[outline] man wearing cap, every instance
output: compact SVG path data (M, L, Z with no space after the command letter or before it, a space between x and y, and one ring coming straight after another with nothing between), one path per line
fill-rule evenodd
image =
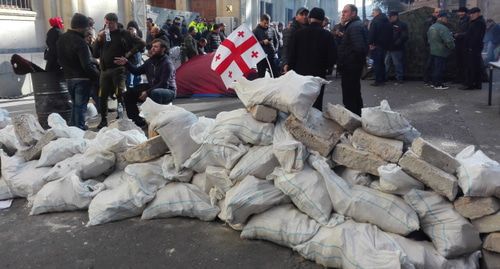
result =
M88 129L85 123L85 114L90 96L91 86L91 81L96 81L99 77L99 72L95 65L92 64L90 50L84 38L84 34L87 30L89 26L89 22L88 17L79 13L75 13L72 18L71 23L71 28L58 39L57 44L57 50L58 60L62 67L72 102L72 106L70 124L84 130Z
M341 74L341 82L343 103L346 108L357 115L361 116L361 110L363 107L363 102L361 94L361 86L360 81L362 70L366 62L366 57L368 49L367 36L366 30L363 23L358 16L358 11L356 6L352 4L347 4L342 11L342 17L341 19L344 24L342 41L338 47L338 54L337 69Z
M124 57L129 58L138 52L143 50L146 44L140 37L134 36L127 30L118 28L118 16L114 13L109 13L105 15L105 29L99 33L95 43L93 51L95 56L99 56L101 73L100 78L100 89L99 93L100 101L101 121L97 128L107 127L107 112L108 108L107 103L108 97L115 93L118 100L121 101L121 95L125 88L126 75L126 71L124 67L116 64L114 61L116 57Z
M336 61L336 46L334 36L328 31L323 28L323 22L325 18L325 13L323 9L315 7L309 12L309 26L297 31L292 39L292 43L289 48L289 68L297 73L301 75L308 75L326 78L327 70L332 68ZM324 88L324 84L313 106L322 112Z
M446 59L452 52L455 47L454 40L451 32L445 24L448 22L448 14L444 11L440 11L438 15L438 19L429 29L427 33L429 46L430 46L430 51L432 67L432 85L434 88L439 90L444 89L448 89L449 87L444 85L443 81L443 77L445 72L446 66Z
M280 65L283 69L284 73L288 71L288 51L289 43L296 31L307 26L309 10L304 7L300 7L297 11L295 16L291 24L283 33L283 48L282 46Z
M465 86L463 89L470 90L481 89L482 85L483 62L481 54L484 45L483 40L486 29L486 24L479 8L475 7L469 10L469 25L464 38L465 56L466 67Z
M408 31L408 27L406 23L400 21L398 16L398 12L392 10L389 14L389 20L392 26L392 41L387 53L386 62L386 74L388 70L391 62L391 60L395 68L396 78L397 81L396 84L400 84L403 83L404 73L404 54L405 44L409 38Z
M368 43L370 48L375 74L375 82L370 85L375 86L383 86L386 78L385 62L385 58L386 52L389 48L392 40L392 26L387 17L384 13L382 13L380 8L375 7L372 12L373 19L371 22L368 35Z
M423 40L424 40L426 56L428 54L427 60L424 67L423 77L424 83L427 86L432 86L431 78L432 70L432 64L431 60L429 44L428 40L427 33L430 27L435 23L436 23L438 15L441 10L440 8L435 8L433 11L432 15L424 22L424 29L423 34L424 32Z
M459 20L456 28L457 30L454 35L455 41L455 51L457 62L457 72L455 80L456 83L463 83L465 76L465 64L466 66L465 58L466 52L465 54L464 40L467 30L469 22L469 18L467 14L468 11L466 7L460 7L457 12Z

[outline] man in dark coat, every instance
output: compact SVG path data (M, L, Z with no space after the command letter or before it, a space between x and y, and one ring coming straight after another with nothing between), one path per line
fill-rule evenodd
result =
M72 18L71 23L71 28L58 39L57 46L57 53L59 62L63 68L64 74L69 92L71 96L72 106L70 124L86 131L85 118L85 114L91 91L91 82L99 79L99 72L96 66L92 63L90 50L84 38L84 34L89 26L89 20L84 14L75 13Z
M284 72L288 71L288 51L289 43L296 31L307 26L309 10L303 7L297 10L296 15L293 20L291 24L288 28L283 31L283 36L282 40L283 42L283 46L281 52L280 66L281 66Z
M269 64L274 77L280 76L277 61L277 51L279 44L278 36L275 29L269 25L271 20L269 14L264 14L260 17L260 21L256 28L253 31L253 33L267 55L267 60L265 59L261 60L257 65L258 75L260 78L264 77Z
M46 33L46 44L47 46L44 57L47 62L46 64L45 71L50 72L56 71L60 71L60 66L57 59L58 58L57 53L57 49L56 45L59 38L63 33L63 23L60 17L49 18L49 24L53 27Z
M404 73L404 54L405 44L409 37L408 32L408 28L407 24L399 20L398 12L392 10L389 14L389 20L392 25L393 32L391 44L387 52L386 63L386 73L388 70L391 62L391 60L395 68L396 78L397 81L396 84L400 84L403 83Z
M207 53L214 52L217 50L220 45L221 41L220 34L219 36L220 30L220 25L218 24L214 24L213 29L208 33L207 38L207 45L205 48L205 50Z
M460 7L457 13L459 19L456 33L454 34L455 42L455 53L457 61L457 73L455 78L455 82L459 83L463 83L465 80L465 64L466 66L465 57L466 54L465 51L464 41L468 26L469 22L469 17L467 14L468 11L466 7Z
M379 86L384 85L386 77L385 62L385 58L386 52L389 48L392 40L392 26L385 14L381 12L379 7L373 9L372 13L373 19L370 25L368 37L368 41L371 53L371 58L373 59L373 63L375 74L375 81L371 86Z
M292 39L292 42L289 48L289 68L297 73L301 75L308 75L326 78L327 70L332 68L336 61L336 46L334 36L328 31L322 28L322 23L325 17L324 9L314 7L309 14L309 27L298 30ZM324 88L324 84L313 106L322 111Z
M341 43L338 48L338 69L341 74L341 82L343 99L343 103L346 108L356 114L361 116L361 110L363 106L363 102L361 94L361 87L360 80L363 67L366 63L366 57L368 49L367 34L364 26L357 14L358 11L356 6L352 4L347 4L342 11L342 21L345 22L343 38Z
M484 45L483 40L486 29L486 24L479 8L475 7L469 11L470 20L469 21L469 26L465 35L464 41L465 51L465 62L467 63L466 70L466 85L464 89L468 90L481 89L482 85L483 62L481 54Z
M166 52L168 47L165 41L160 39L156 39L152 40L151 57L142 65L138 67L131 65L125 57L117 57L114 62L118 65L124 65L129 71L135 75L145 74L147 78L148 83L140 84L124 94L124 99L127 115L134 123L140 127L144 127L147 123L139 115L139 110L137 106L137 102L144 102L148 96L158 104L168 104L175 98L176 92L175 68L172 62L169 58Z

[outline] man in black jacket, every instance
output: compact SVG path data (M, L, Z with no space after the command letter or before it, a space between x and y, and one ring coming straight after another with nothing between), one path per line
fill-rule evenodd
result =
M406 23L400 21L398 17L398 12L394 11L389 13L389 20L392 26L393 31L392 40L391 44L388 50L386 60L386 74L390 66L391 61L395 67L396 79L397 80L396 84L400 84L403 83L404 73L404 54L405 44L409 38L408 31L408 27Z
M375 81L371 86L380 86L384 84L386 77L385 62L385 58L386 52L389 48L392 40L392 26L388 19L386 15L381 12L380 8L375 7L372 12L373 19L370 25L368 37L368 42L370 49L371 57L373 60L373 65L375 73Z
M360 80L363 67L366 63L366 57L368 49L367 34L364 26L357 14L358 11L356 6L352 4L347 4L342 11L342 21L345 22L342 41L338 48L338 69L341 74L341 82L343 99L343 103L346 108L356 114L361 116L361 110L363 106L363 102L361 94L361 89Z
M465 48L464 44L465 38L465 34L466 34L469 22L469 17L467 14L468 11L466 7L460 7L457 12L458 17L459 19L456 33L454 34L455 42L455 52L457 63L457 73L455 79L455 83L463 83L465 80L465 68L466 64L465 59Z
M280 66L281 66L284 72L288 72L288 51L289 43L296 31L307 26L309 10L303 7L297 10L296 15L293 20L290 26L286 29L283 32L282 42L283 44L281 52Z
M470 16L469 25L464 39L465 53L465 62L467 63L466 70L466 85L464 89L468 90L481 89L482 87L482 82L483 62L481 54L484 45L483 40L486 29L486 24L479 8L475 7L469 10L469 18Z
M157 103L162 104L168 104L175 98L176 92L175 68L172 62L166 53L168 47L166 41L159 39L152 40L151 56L144 64L138 67L131 65L125 57L118 57L113 61L118 65L125 66L132 74L137 75L145 74L149 83L140 84L124 94L124 98L125 106L128 118L132 120L140 127L144 127L147 123L139 115L139 111L137 106L137 102L144 102L148 96Z
M100 100L101 121L97 128L107 127L107 109L108 111L107 101L108 97L115 93L120 105L121 95L125 88L126 75L125 68L114 63L114 58L123 56L127 58L132 57L136 53L144 49L146 43L140 38L136 36L132 36L129 31L118 28L118 16L114 13L109 13L105 15L106 29L99 33L95 43L93 52L100 57L100 66L101 70L100 81L100 92L99 94Z
M322 28L322 23L325 17L324 9L314 7L309 14L309 27L298 30L292 39L292 42L289 48L289 68L297 73L301 75L308 75L326 78L327 70L332 68L336 61L336 46L334 36L328 31ZM322 111L324 88L324 84L313 106Z
M95 65L92 64L90 51L88 46L84 39L84 34L89 26L89 18L82 14L76 13L72 16L71 24L71 28L58 39L57 44L57 50L58 60L63 68L64 74L69 92L71 96L72 106L70 124L84 130L88 129L85 125L85 114L90 95L91 87L91 81L96 81L99 77L99 72Z
M220 33L220 28L219 24L214 24L213 27L213 29L208 33L207 38L207 45L205 48L206 53L215 52L218 48L220 46L221 40L219 33Z
M253 33L267 55L267 62L265 58L257 64L258 74L260 78L264 77L269 64L274 77L280 76L277 61L277 51L279 44L278 35L275 29L269 25L271 20L270 16L267 14L263 14L260 18L260 22L253 31Z

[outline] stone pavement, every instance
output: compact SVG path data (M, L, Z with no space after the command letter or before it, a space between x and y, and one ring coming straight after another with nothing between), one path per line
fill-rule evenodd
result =
M156 268L160 267L183 268L317 268L321 267L302 258L291 250L268 242L239 239L239 233L220 222L207 223L197 220L179 218L145 221L136 218L89 228L85 227L88 217L86 212L73 212L28 216L27 200L17 198L10 209L0 210L0 268ZM393 110L399 111L422 133L422 137L454 155L469 144L477 145L493 159L500 161L500 83L496 83L493 95L493 106L487 106L487 83L482 91L462 91L453 87L440 91L424 87L422 82L410 82L396 86L389 84L383 87L368 87L369 81L362 81L364 106L376 106L382 99L387 99ZM199 115L213 117L220 111L226 111L243 107L237 98L179 99L173 102ZM5 108L14 114L34 112L32 97L17 101L0 100L0 108ZM342 103L339 79L327 86L325 102Z

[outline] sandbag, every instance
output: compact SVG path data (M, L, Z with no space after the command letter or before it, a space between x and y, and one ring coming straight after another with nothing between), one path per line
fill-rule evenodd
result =
M83 139L67 138L61 138L51 141L47 145L43 147L39 161L37 167L52 166L59 162L64 160L78 153L83 154L87 148L87 141Z
M273 142L273 152L278 161L285 172L289 173L301 171L303 167L309 153L304 145L293 137L287 130L285 127L285 123L287 115L280 113L276 124L274 133Z
M151 128L160 134L167 146L169 148L174 159L175 166L177 170L181 169L184 162L194 153L199 149L200 145L193 140L190 136L190 127L198 121L197 117L192 113L180 107L170 105L166 105L163 109L151 122Z
M193 170L199 173L205 172L208 166L217 166L222 167L226 169L231 170L238 161L243 155L247 153L247 147L241 144L239 145L226 144L222 145L205 143L195 152L188 158L182 166Z
M2 108L0 108L0 129L2 129L11 124L11 119L8 111Z
M6 154L10 156L14 155L18 150L20 150L25 149L23 145L22 147L16 136L14 127L13 125L9 125L4 128L0 130L0 149L3 149Z
M244 227L241 233L240 237L246 239L258 239L271 241L271 242L291 248L310 239L316 234L320 227L319 223L309 217L295 208L293 204L286 204L274 207L262 213L252 216L248 222Z
M162 169L164 178L168 180L169 181L176 181L188 183L191 181L194 172L191 169L183 168L179 170L176 169L174 159L172 155L168 154L163 157Z
M290 200L285 194L275 187L272 181L260 179L253 176L247 176L245 179L226 192L225 201L225 207L226 217L225 221L231 224L245 224L247 220L251 215L261 213L274 206L290 202Z
M197 218L204 221L211 221L215 219L220 211L218 207L211 205L209 196L196 186L191 184L174 182L166 185L157 192L156 196L146 208L143 213L141 219L166 218L174 217L178 216L183 217Z
M87 209L91 201L97 194L105 189L105 185L104 184L94 180L89 180L83 181L75 174L70 174L58 180L47 183L43 187L36 195L34 199L33 206L30 212L30 215L36 215L51 212L60 212Z
M87 226L92 226L137 216L143 212L145 205L155 197L157 190L164 186L167 182L162 175L161 163L162 159L150 162L131 164L125 168L125 173L121 175L123 182L114 188L99 193L91 202L88 209L89 219Z
M457 212L455 210L453 205L438 194L433 192L418 190L414 189L406 194L404 198L407 203L415 209L419 216L421 223L422 230L430 237L434 245L439 253L446 258L453 258L470 253L480 248L482 243L478 232L473 225Z
M52 167L47 167L49 168L48 172L44 175L42 175L42 179L47 182L59 179L70 173L72 171L78 169L79 164L83 157L83 154L76 154L71 157L59 162Z
M384 232L380 230L374 225L363 223L357 223L352 220L347 221L334 227L321 227L315 236L311 240L292 248L306 258L314 261L326 267L341 268L349 269L354 268L413 268L406 255L396 243Z
M135 146L147 141L147 137L145 135L142 131L135 130L121 131L115 128L111 128L105 127L100 130L95 138L89 141L88 146L87 152L96 152L107 151L115 153L119 153L124 152L128 149Z
M403 195L413 189L423 190L425 187L422 183L409 175L403 171L401 167L396 164L390 164L381 166L377 169L380 176L379 186L381 191L394 194Z
M281 168L276 168L268 178L274 180L275 186L289 196L297 208L321 224L326 225L330 219L330 217L332 210L332 205L330 198L326 189L324 181L319 173L307 165L302 169L304 170L294 173L288 173Z
M233 168L229 174L229 178L233 181L240 181L244 179L247 175L251 175L260 178L265 178L272 173L275 167L280 166L274 155L272 145L269 146L255 146L249 149L247 153L243 156Z
M336 212L351 217L358 222L368 222L376 225L384 231L405 235L411 232L419 229L419 220L415 211L400 198L394 195L388 194L360 185L351 185L334 173L329 167L325 158L316 154L309 155L308 161L321 175L334 208Z
M82 139L86 132L77 127L73 126L68 126L66 121L57 113L52 113L48 116L47 120L48 126L52 128L48 129L54 131L57 135L59 137Z
M44 167L36 169L37 161L25 162L24 158L16 155L9 157L0 149L1 166L2 176L4 179L12 194L18 197L24 197L31 201L33 196L41 189L46 182L41 177L48 172L50 168Z
M302 121L306 120L310 108L311 108L320 92L321 86L329 82L319 77L307 76L303 76L299 75L292 70L277 78L262 78L251 81L243 78L235 84L235 91L239 98L248 109L259 104L269 106L284 112L293 114L297 118Z
M391 110L387 100L381 100L380 106L374 107L363 108L361 115L362 126L365 131L373 135L401 140L408 146L413 140L420 136L420 132L413 127L400 113Z
M372 180L371 176L367 173L356 170L346 167L338 166L340 167L336 167L334 171L343 179L346 180L349 184L354 185L359 185L368 186L371 184Z
M500 199L500 164L486 156L481 150L475 151L475 147L471 145L467 147L459 153L457 154L456 158L459 162L460 166L457 171L458 183L462 190L465 196L475 196L484 197L495 196Z
M42 178L47 182L62 178L74 170L77 175L83 180L95 178L101 175L109 174L113 172L116 159L115 154L109 151L86 151L85 154L76 154L69 158L58 163L47 172Z
M195 173L193 177L191 183L201 189L204 193L208 194L210 190L213 186L209 184L206 178L206 173Z
M225 197L226 193L234 184L234 182L230 180L229 175L230 171L221 167L212 166L208 166L205 173L206 179L206 184L211 187L209 193L210 198L212 205L215 205L221 200Z
M0 200L4 200L11 199L16 197L12 192L3 177L0 177Z
M437 251L430 241L416 241L394 234L388 233L388 236L392 238L399 246L407 256L410 263L417 269L439 268L446 269L470 269L479 268L479 259L481 255L481 251L476 251L466 256L455 259L447 259L437 252Z

